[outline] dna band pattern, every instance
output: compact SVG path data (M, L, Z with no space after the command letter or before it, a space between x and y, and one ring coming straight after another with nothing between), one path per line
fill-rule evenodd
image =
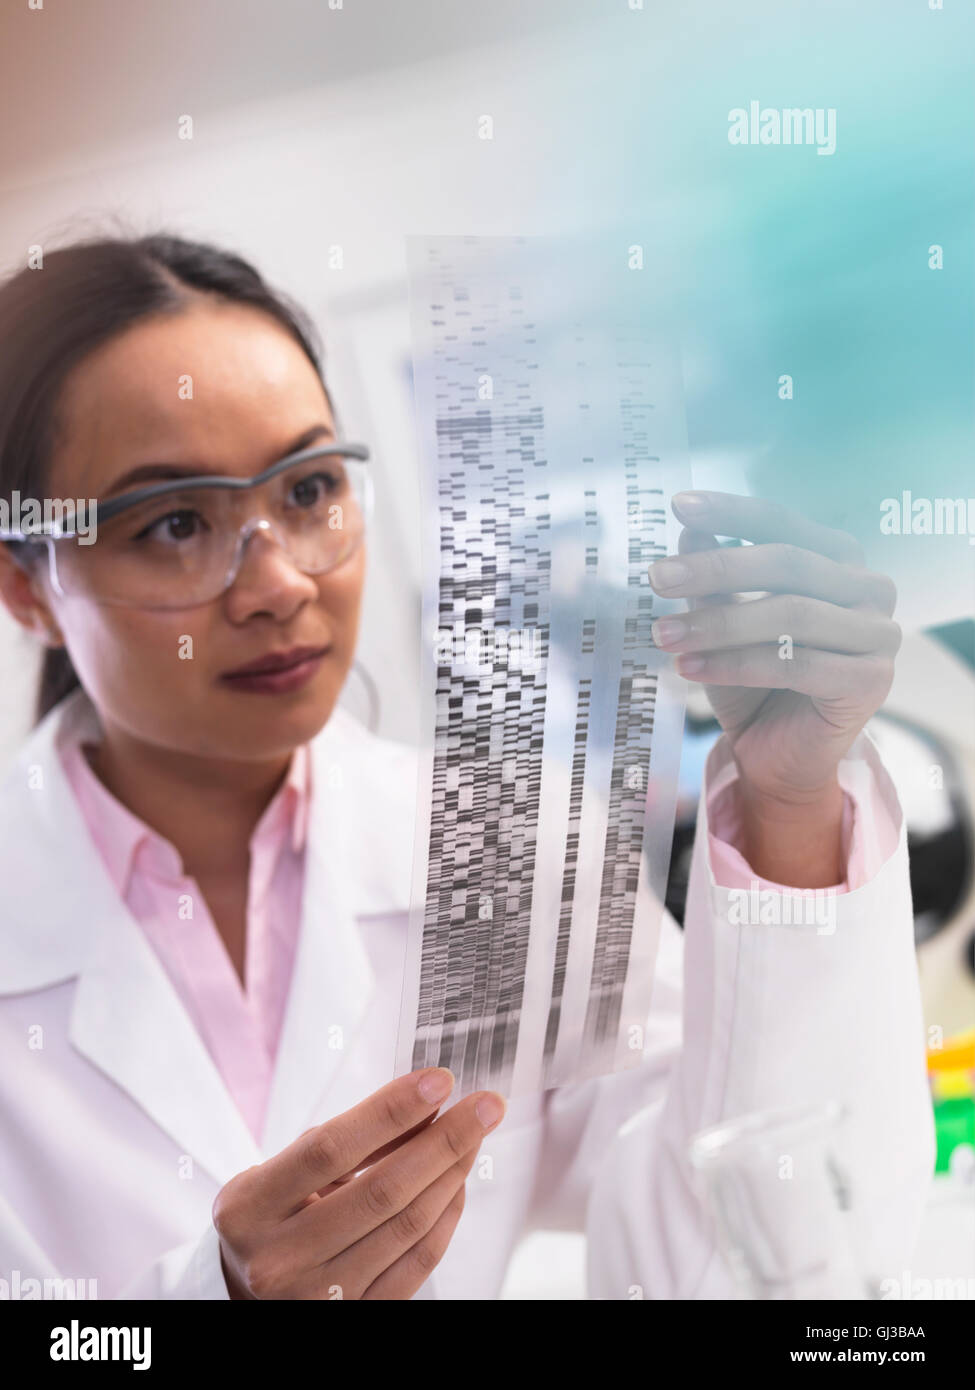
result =
M652 759L662 657L653 647L650 625L662 609L648 582L647 567L669 549L668 480L674 469L655 446L654 354L640 338L607 325L558 289L578 276L556 273L541 244L520 240L434 238L413 244L414 371L427 504L436 506L435 555L427 557L426 610L440 637L431 680L433 715L422 873L415 876L415 933L401 1021L399 1067L448 1066L457 1077L456 1095L489 1086L510 1095L613 1069L637 1059L621 1055L621 1032L646 1020L659 911L643 861L650 805L672 832L673 748L661 774ZM633 978L634 940L646 979Z

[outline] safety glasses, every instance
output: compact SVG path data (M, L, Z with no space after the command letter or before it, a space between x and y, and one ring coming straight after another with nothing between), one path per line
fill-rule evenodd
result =
M0 540L29 547L43 545L47 549L52 587L61 596L83 595L101 603L159 610L192 608L215 600L235 582L250 541L257 532L280 545L297 569L310 576L325 573L348 561L362 543L373 506L372 480L365 465L370 455L365 445L335 441L287 456L252 478L202 475L157 483L95 505L85 522L90 534L69 521L41 531L0 530Z

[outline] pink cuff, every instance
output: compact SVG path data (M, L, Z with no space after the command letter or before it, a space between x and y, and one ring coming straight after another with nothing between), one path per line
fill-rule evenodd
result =
M863 886L896 849L897 830L883 801L875 778L869 777L869 787L863 787L863 778L844 777L845 764L841 764L839 781L844 791L842 831L842 851L847 870L845 880L827 891L846 893ZM726 889L749 889L757 882L759 888L781 891L789 886L762 879L749 865L742 852L743 838L737 792L737 771L732 762L717 778L707 793L710 863L715 882Z

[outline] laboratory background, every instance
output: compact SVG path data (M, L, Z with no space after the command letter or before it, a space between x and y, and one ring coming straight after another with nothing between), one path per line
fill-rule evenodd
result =
M342 702L384 736L420 742L420 489L413 400L406 237L591 235L625 259L636 245L677 328L693 486L770 496L859 536L870 564L896 578L904 637L893 691L870 729L883 751L906 813L938 1163L912 1276L975 1281L975 500L967 501L971 532L881 527L886 499L907 519L914 499L971 499L975 352L975 8L952 0L657 3L653 0L275 0L86 0L83 5L0 0L0 271L20 269L30 250L100 233L169 230L236 249L309 311L325 347L325 370L344 436L370 444L376 501L359 657ZM506 1298L583 1297L583 1237L540 1231L526 1236L508 1275ZM667 904L680 922L701 771L717 730L698 691L689 698ZM38 661L28 639L0 613L0 772L30 725ZM833 111L833 149L731 143L728 113L752 106Z

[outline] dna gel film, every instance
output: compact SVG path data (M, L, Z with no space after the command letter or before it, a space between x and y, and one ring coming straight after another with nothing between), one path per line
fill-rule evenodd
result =
M397 1074L425 1066L449 1066L457 1079L454 1097L487 1087L512 1097L622 1069L639 1061L643 1049L673 830L684 708L683 684L651 637L653 619L676 608L653 593L647 567L675 548L679 528L669 507L672 492L689 485L679 354L619 248L545 238L410 237L408 241L414 378L423 525L423 715L412 899L396 1063Z

